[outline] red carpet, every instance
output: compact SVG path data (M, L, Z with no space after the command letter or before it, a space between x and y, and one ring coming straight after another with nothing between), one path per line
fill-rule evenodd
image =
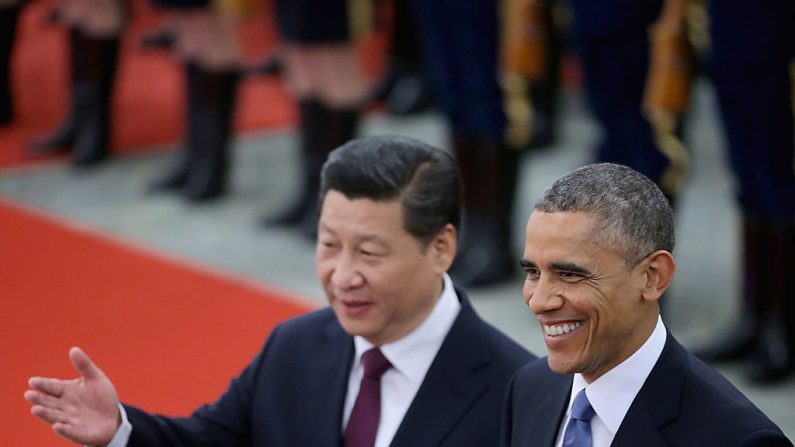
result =
M290 317L306 311L308 307L290 301L278 293L164 258L145 251L0 201L0 327L0 351L4 357L0 371L0 418L5 428L0 434L0 446L49 446L70 445L52 433L47 426L29 414L29 406L22 397L29 375L74 377L66 353L73 344L83 347L114 381L122 399L150 410L182 415L201 403L214 399L257 351L274 325Z
M150 8L148 0L132 0L132 20L124 36L113 111L112 146L115 153L136 153L158 144L177 142L182 137L183 79L181 65L165 51L146 51L138 48L138 43L143 32L156 26L160 19L159 14ZM44 17L52 8L52 0L29 3L23 10L12 62L12 79L13 93L17 106L17 118L10 126L0 127L0 169L40 161L27 158L24 153L25 144L35 135L48 131L59 123L67 108L68 58L67 35L63 28L44 25ZM237 132L284 127L292 124L296 114L294 103L277 78L260 78L245 80L241 87L235 125ZM243 21L239 29L247 59L261 56L271 49L276 39L271 12L267 10ZM378 73L381 66L380 50L383 39L374 37L362 44L363 59L368 74Z

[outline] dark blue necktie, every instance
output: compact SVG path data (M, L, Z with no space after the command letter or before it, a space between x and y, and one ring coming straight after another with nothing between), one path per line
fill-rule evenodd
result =
M592 443L591 426L590 422L595 413L588 399L584 388L578 394L575 399L572 407L570 419L563 438L563 447L591 447Z

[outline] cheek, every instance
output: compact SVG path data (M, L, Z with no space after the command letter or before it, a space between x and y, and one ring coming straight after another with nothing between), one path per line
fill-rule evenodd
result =
M523 287L522 291L524 300L526 304L529 304L535 290L535 283L531 281L526 279L523 284Z
M315 263L316 276L321 283L321 284L325 284L326 281L330 274L330 269L327 263L317 257Z
M333 259L326 257L316 257L316 263L315 268L316 272L316 276L321 286L326 289L330 286L331 282L332 276L335 270L335 262Z

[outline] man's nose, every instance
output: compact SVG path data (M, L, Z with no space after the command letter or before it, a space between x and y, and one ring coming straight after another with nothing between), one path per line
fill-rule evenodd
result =
M524 296L527 303L532 312L539 315L549 311L558 309L562 307L564 301L557 285L547 277L549 275L542 275L539 279L533 283L526 283L524 290Z
M362 277L358 270L357 265L353 256L346 254L338 258L331 276L331 282L333 286L344 290L359 286L362 282Z

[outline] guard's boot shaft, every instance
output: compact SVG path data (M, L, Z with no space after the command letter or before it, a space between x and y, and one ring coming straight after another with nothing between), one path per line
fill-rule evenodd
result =
M499 142L476 137L457 131L453 136L454 150L460 166L464 187L464 216L460 249L451 271L457 282L464 286L474 287L494 284L513 275L515 266L511 248L512 211L514 202L519 160L518 154Z
M763 274L768 268L767 264L769 257L768 235L769 226L758 219L750 216L744 216L742 226L742 270L743 274L742 285L741 307L738 320L728 333L717 338L714 344L696 351L697 355L705 361L716 362L737 360L748 357L755 349L759 340L765 311L765 301L768 294L768 286Z
M240 75L237 70L214 71L198 68L195 72L196 79L191 85L195 88L188 90L191 96L189 114L189 133L186 137L189 157L187 176L183 188L183 194L190 201L204 201L222 196L226 191L228 184L229 160L229 147L237 94L237 87Z

